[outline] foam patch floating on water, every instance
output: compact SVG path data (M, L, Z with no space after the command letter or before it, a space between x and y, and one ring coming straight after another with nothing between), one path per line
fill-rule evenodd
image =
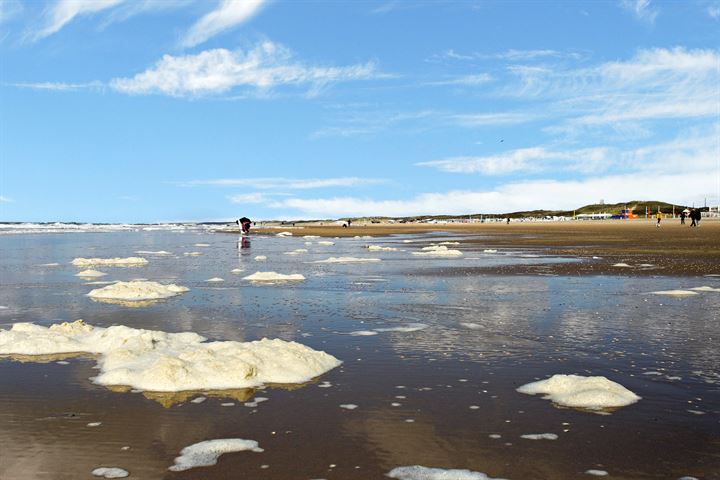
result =
M276 234L276 236L280 237L293 236L292 232L284 231Z
M255 282L273 282L296 281L301 281L306 279L302 274L283 274L275 272L259 272L243 277L244 280Z
M149 264L145 258L140 257L114 258L84 258L80 257L75 259L71 262L73 266L82 267L88 267L97 265L114 266L136 266Z
M198 243L194 244L194 246L199 247L209 247L210 245L211 244L203 243Z
M686 290L667 290L665 291L658 291L651 292L649 293L657 295L676 296L688 296L697 295L698 293L694 291Z
M286 255L297 255L308 252L308 250L303 248L302 248L287 252L283 253Z
M474 471L463 469L449 469L431 468L418 465L408 466L398 467L390 471L386 476L400 480L504 480L497 478L492 478L481 472Z
M106 273L91 269L87 269L89 270L84 270L76 274L75 276L88 278L101 277L107 275Z
M628 264L623 262L622 262L611 265L614 267L625 268L631 267L632 266Z
M319 236L315 235L306 235L301 238L308 239L315 239L320 238Z
M377 245L369 245L365 247L370 251L396 251L399 249L392 247L385 247Z
M592 410L599 410L626 406L634 403L642 398L621 385L602 376L584 377L586 376L556 374L548 379L534 382L519 387L516 391L526 394L544 394L544 399L548 399L559 405Z
M230 271L232 272L230 273L237 274L244 272L245 270L241 268L235 268Z
M151 281L130 281L128 282L117 282L102 288L95 289L90 291L86 296L96 299L131 301L136 301L155 300L173 297L190 290L186 287L170 284L166 285Z
M163 256L171 255L171 253L163 250L157 251L151 251L141 250L134 253L139 254Z
M320 245L327 246L331 246L335 244L334 242L330 241L318 241L317 244Z
M594 476L608 476L608 472L604 470L592 469L584 471L586 474Z
M192 251L194 252L185 252L184 255L187 256L198 256L202 255L202 252Z
M720 288L715 288L708 286L702 286L700 287L689 288L693 291L708 292L720 292Z
M267 260L267 256L263 255L259 255L253 258L255 259L253 260L258 261L263 261Z
M260 448L257 441L241 439L236 438L234 439L219 439L203 441L189 446L182 449L179 456L174 459L174 465L168 468L168 470L175 471L184 471L192 468L215 465L222 454L244 451L263 452L264 450Z
M483 253L492 254L497 253L497 250L495 249L485 249L484 248Z
M265 339L251 342L221 341L207 342L206 338L192 332L174 333L133 328L124 326L94 327L80 320L46 327L29 323L15 323L10 330L0 330L0 355L48 355L68 353L89 353L98 355L99 374L91 380L96 384L107 386L124 386L143 391L167 392L253 388L266 384L289 383L304 383L340 365L340 361L331 355L295 342Z
M521 438L525 439L534 440L556 440L558 439L558 435L551 433L544 433L540 434L525 434L521 435Z
M117 467L100 467L95 469L91 472L93 476L106 478L109 479L120 478L124 478L129 476L129 472L127 470Z
M350 332L351 337L352 336L373 336L378 334L378 332L374 331L370 331L362 330L360 331L356 331Z
M349 410L353 410L359 407L357 406L359 405L351 404L341 404L340 407L341 408Z
M329 257L328 259L312 262L315 263L367 263L380 262L382 259L374 258L368 258L346 257Z
M413 255L430 256L462 256L463 254L460 250L449 249L445 246L441 245L423 247L421 252L412 252Z
M404 326L392 327L383 328L379 328L373 329L377 332L414 332L422 330L428 327L428 324L416 323L411 323Z
M224 279L223 279L219 277L212 277L214 278L207 279L206 282L213 282L215 283L224 282Z

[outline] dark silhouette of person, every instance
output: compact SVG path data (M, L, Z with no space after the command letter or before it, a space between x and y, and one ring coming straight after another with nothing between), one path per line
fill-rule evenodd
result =
M690 212L689 216L691 220L691 227L695 227L697 226L696 219L696 212L698 212L694 209L691 209Z
M685 224L685 219L686 215L684 211L682 211L680 215L680 224L683 225Z
M250 219L246 217L239 218L236 222L241 228L243 234L249 234L250 228L251 223L252 223Z

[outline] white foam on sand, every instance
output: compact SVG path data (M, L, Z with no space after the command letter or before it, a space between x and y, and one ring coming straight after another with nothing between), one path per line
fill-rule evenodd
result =
M346 257L329 257L328 259L312 262L315 263L367 263L380 262L382 259L374 258L368 258Z
M441 245L435 245L422 248L422 251L418 252L412 252L413 255L432 256L449 256L454 257L464 255L460 250L449 249L445 246Z
M214 278L207 279L206 282L212 282L216 283L219 282L224 282L224 279L219 277L212 277Z
M91 269L87 269L89 270L84 270L76 274L75 276L88 278L95 277L101 277L107 275L106 273Z
M521 438L525 439L534 440L556 440L558 439L558 435L551 433L544 433L540 434L525 434L521 435Z
M449 469L431 468L418 465L408 466L398 467L390 471L386 476L400 480L503 480L498 478L492 478L481 472L474 471L463 469Z
M168 470L175 471L184 471L192 468L215 465L219 457L226 453L245 451L263 452L256 441L236 438L232 439L219 439L203 441L189 446L182 449L179 456L174 459L174 465L168 468Z
M528 394L544 394L544 399L548 399L559 405L596 410L626 406L634 403L642 398L621 385L602 376L584 377L586 376L556 374L548 379L530 383L517 388L518 392Z
M330 241L318 241L317 244L320 245L327 246L331 246L335 244L334 242Z
M98 299L130 301L140 301L162 299L172 297L190 290L186 287L170 284L166 285L151 281L130 281L128 282L117 282L104 287L92 290L86 296Z
M283 274L275 272L261 272L259 271L255 273L244 277L242 279L254 282L273 282L296 281L301 281L306 279L302 274Z
M253 258L255 259L253 260L258 261L263 261L267 260L267 256L261 255L259 255Z
M106 478L110 479L117 478L124 478L130 476L128 471L118 467L100 467L95 469L91 472L93 476Z
M373 329L377 332L414 332L422 330L428 327L428 324L416 323L411 323L404 326L392 327L383 328L379 328Z
M720 288L715 288L708 286L702 286L700 287L689 288L693 291L710 292L720 292Z
M134 252L137 254L164 256L171 255L171 253L163 250L157 251L151 251L142 250Z
M29 323L15 323L10 330L0 330L0 354L45 355L82 352L100 355L97 359L99 374L91 379L96 384L108 386L126 386L137 390L169 392L191 390L219 390L249 388L275 383L304 383L340 365L340 361L327 353L314 350L300 343L266 339L250 342L222 341L206 342L206 338L192 332L172 333L133 328L124 326L94 327L79 320L46 327Z
M76 258L71 262L74 266L81 267L87 267L99 265L114 266L135 266L148 264L148 262L145 258L139 257L115 258L81 258Z
M392 247L385 247L377 245L369 245L365 247L370 251L396 251L399 249Z
M665 291L658 291L651 292L649 293L657 295L678 296L688 296L697 295L698 293L694 291L686 290L667 290Z

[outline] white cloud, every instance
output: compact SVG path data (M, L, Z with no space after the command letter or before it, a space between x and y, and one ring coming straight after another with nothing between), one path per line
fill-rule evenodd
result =
M184 37L181 42L184 47L190 47L195 46L224 31L230 29L247 21L260 11L266 0L221 0L216 9L206 14L191 27Z
M243 186L247 186L259 189L285 189L298 190L313 189L333 187L352 187L374 185L386 183L386 180L382 179L351 177L345 177L318 179L297 179L277 177L260 177L258 178L235 178L203 180L194 180L181 182L177 182L178 186L186 187L203 186L232 187Z
M10 198L3 196L0 195L0 203L11 203L15 201Z
M712 5L708 6L707 11L708 15L713 18L716 19L720 18L720 4L715 4L717 5Z
M96 82L78 83L48 82L41 82L33 83L31 82L7 84L10 86L21 88L37 90L60 91L73 91L89 89L101 89L105 86L100 82L94 81Z
M109 9L118 5L125 0L58 0L54 5L46 10L44 16L44 25L38 29L29 33L29 38L34 41L47 37L57 32L76 17L80 15L90 14Z
M570 151L552 151L542 147L533 147L514 150L496 155L477 157L463 156L418 163L416 165L436 168L441 171L453 173L481 173L485 175L501 175L518 172L531 173L543 171L552 166L557 167L559 162L563 162L565 168L584 171L591 170L596 172L601 168L607 168L607 149L601 148L592 148Z
M530 122L538 118L538 114L527 112L495 112L493 113L477 113L457 114L449 115L448 119L461 126L471 128L485 126L512 125Z
M470 74L448 79L428 82L423 85L436 86L456 85L461 86L478 86L489 82L493 80L492 76L486 73L479 74Z
M621 6L630 11L639 19L653 24L659 12L651 6L651 0L621 0Z
M347 216L386 216L393 217L417 215L438 215L443 214L458 215L474 213L499 213L539 209L569 210L595 201L601 197L609 203L639 199L668 201L680 204L689 204L701 201L704 196L713 197L716 187L714 177L703 172L689 172L682 175L682 181L693 189L678 189L678 174L653 174L651 181L640 181L632 175L621 175L591 178L575 181L558 181L552 180L517 182L509 183L488 191L455 191L422 194L407 200L376 200L352 197L342 197L307 199L292 198L271 204L274 208L292 209L300 211L305 217L322 218L335 218Z
M23 10L23 4L18 0L4 0L0 2L0 24L7 22L15 18L21 14Z
M268 198L265 194L257 192L253 193L243 194L238 194L227 197L231 203L240 204L258 204L266 202Z
M332 83L373 78L377 74L374 63L359 64L343 67L314 67L292 62L292 56L289 50L282 46L265 40L250 51L218 49L207 50L194 55L176 56L166 55L151 68L130 78L115 78L110 83L111 87L120 92L131 94L164 94L174 96L191 96L222 93L237 87L250 87L262 90L267 90L280 85L306 85L316 89Z

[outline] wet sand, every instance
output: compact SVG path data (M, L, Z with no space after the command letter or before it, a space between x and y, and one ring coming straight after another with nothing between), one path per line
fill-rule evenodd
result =
M544 273L567 275L623 274L646 275L700 275L720 273L720 220L702 220L700 229L680 224L678 219L664 219L660 228L655 227L654 220L614 221L531 222L463 224L360 224L345 228L335 225L305 225L292 228L257 228L252 231L258 234L275 234L281 231L291 231L295 236L314 235L322 237L386 236L414 234L425 234L431 241L432 235L445 232L469 237L456 240L480 248L517 248L534 249L543 254L580 256L591 260L595 256L614 261L610 263L649 264L656 268L638 267L623 272L611 267L607 261L534 267L514 266L470 269L464 273L481 272L504 274Z

